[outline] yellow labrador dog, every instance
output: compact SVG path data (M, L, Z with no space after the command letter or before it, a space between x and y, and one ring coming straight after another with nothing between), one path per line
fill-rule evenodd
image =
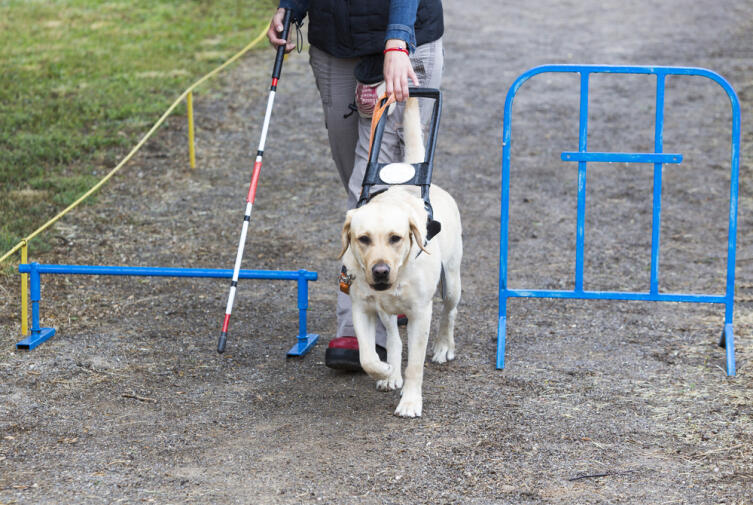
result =
M438 336L433 348L432 362L443 363L455 357L454 326L461 289L460 267L462 255L461 223L458 208L453 198L445 191L433 184L429 193L435 219L441 223L441 231L425 245L424 241L428 217L418 186L391 186L388 190L373 197L366 205L348 212L342 231L342 258L349 274L354 276L350 288L353 322L359 347L361 367L377 381L377 389L387 391L402 388L402 396L395 412L397 416L416 417L422 415L422 385L424 365L432 315L433 298L444 267L444 303ZM417 100L413 98L407 102L403 119L406 145L406 163L420 162L424 159ZM408 359L404 381L401 373L402 345L397 326L397 314L407 314ZM375 351L375 324L378 316L387 330L387 362L382 362Z

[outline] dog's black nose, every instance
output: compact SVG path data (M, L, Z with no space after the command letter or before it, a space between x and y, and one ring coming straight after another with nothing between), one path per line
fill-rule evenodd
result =
M372 274L374 281L379 282L383 282L387 280L389 276L390 270L389 266L384 263L377 263L372 269Z

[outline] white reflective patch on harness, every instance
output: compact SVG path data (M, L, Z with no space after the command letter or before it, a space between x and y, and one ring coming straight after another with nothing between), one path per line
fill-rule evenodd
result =
M412 164L404 163L392 163L384 166L379 172L379 176L382 181L387 184L402 184L412 179L415 175L415 169Z

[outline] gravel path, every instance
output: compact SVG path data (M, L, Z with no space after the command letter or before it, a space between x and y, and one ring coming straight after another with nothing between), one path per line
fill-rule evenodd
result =
M377 391L367 375L334 372L323 365L324 350L335 329L334 304L343 194L329 155L319 102L305 55L289 57L283 71L243 268L316 270L320 279L310 285L309 329L323 337L304 359L284 358L297 333L294 283L241 281L225 356L214 352L228 287L225 281L168 279L43 277L42 323L57 328L58 336L30 353L12 349L19 334L18 277L0 279L0 503L320 503L407 504L643 503L738 504L753 502L753 274L751 170L753 75L753 6L746 0L593 1L475 2L446 1L445 101L434 180L455 194L464 222L464 289L457 326L458 358L448 365L426 364L423 418L412 421L391 416L399 396ZM502 106L507 89L521 72L544 62L704 66L723 74L736 89L744 107L736 317L738 377L726 378L723 351L716 346L724 314L719 306L640 303L514 300L509 303L507 369L495 370ZM267 50L250 55L212 90L196 98L198 169L187 170L184 118L175 117L100 197L56 226L54 250L31 258L41 262L232 268L249 173L264 110L272 52ZM720 89L697 78L677 79L668 84L665 151L684 153L683 164L665 168L661 262L662 291L723 292L729 157L729 104ZM561 151L577 149L577 77L539 76L520 90L514 111L510 282L519 287L568 288L573 284L576 167L558 160ZM650 263L650 167L594 165L588 180L586 284L591 289L646 290ZM648 152L653 146L653 83L648 78L596 76L592 87L589 149Z

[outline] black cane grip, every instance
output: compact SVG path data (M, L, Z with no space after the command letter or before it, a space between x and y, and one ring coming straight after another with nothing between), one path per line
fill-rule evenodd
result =
M286 40L286 43L278 47L272 75L272 79L279 79L281 72L286 47L288 39L292 13L292 9L286 9L283 20L283 30L281 36L281 38Z

